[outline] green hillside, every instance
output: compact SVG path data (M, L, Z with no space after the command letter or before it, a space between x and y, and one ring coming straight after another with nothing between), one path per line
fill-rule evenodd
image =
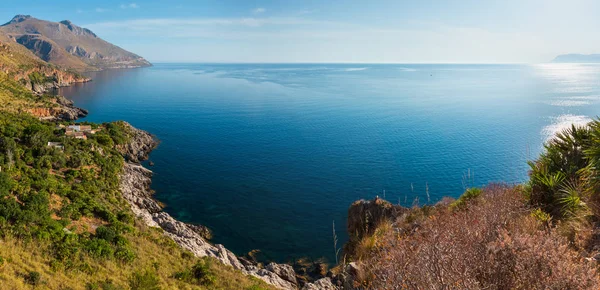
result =
M36 112L58 106L53 96L35 95L22 84L27 81L32 82L49 77L44 73L58 73L71 74L42 61L28 51L0 37L0 162L0 284L3 289L127 289L271 289L263 282L206 258L200 259L183 250L157 228L150 228L135 219L128 204L119 193L119 176L125 159L114 147L130 140L129 133L121 123L91 124L94 128L101 126L102 130L86 140L76 139L65 136L65 130L57 126L62 123L43 121L35 117ZM59 142L63 148L50 147L47 142Z

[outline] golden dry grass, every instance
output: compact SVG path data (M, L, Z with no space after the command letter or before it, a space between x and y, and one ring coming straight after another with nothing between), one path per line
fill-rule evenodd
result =
M215 284L208 286L192 285L173 278L174 274L189 268L196 263L198 259L185 254L183 250L158 230L150 228L143 228L136 234L127 236L136 254L137 258L132 263L123 263L113 260L100 260L89 257L85 257L81 264L87 266L76 269L63 269L60 264L56 264L48 254L49 250L48 245L38 242L24 243L18 239L10 238L0 239L0 255L2 262L0 266L0 284L2 289L32 289L31 285L27 284L25 277L32 271L39 272L41 276L40 284L35 289L86 289L86 285L108 280L114 285L129 290L129 280L133 273L146 270L156 273L160 280L161 289L249 289L274 289L263 282L217 262L211 264L211 270L217 278Z

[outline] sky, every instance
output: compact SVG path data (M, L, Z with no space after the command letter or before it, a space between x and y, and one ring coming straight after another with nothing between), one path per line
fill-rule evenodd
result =
M400 0L282 0L248 1L216 0L94 1L1 0L0 22L8 22L15 14L28 14L40 19L58 21L67 19L80 26L88 28L104 39L144 57L153 62L242 62L259 63L340 62L363 63L541 63L551 61L557 54L574 53L600 53L600 16L600 1L592 0L487 0L441 0L404 1Z

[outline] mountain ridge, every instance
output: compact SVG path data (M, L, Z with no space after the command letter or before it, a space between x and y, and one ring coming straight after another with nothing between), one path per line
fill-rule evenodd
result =
M8 22L0 26L0 34L27 48L42 60L55 65L80 71L88 71L118 68L130 68L150 66L149 62L142 57L104 40L88 29L76 25L68 20L54 22L38 19L29 15L18 14Z

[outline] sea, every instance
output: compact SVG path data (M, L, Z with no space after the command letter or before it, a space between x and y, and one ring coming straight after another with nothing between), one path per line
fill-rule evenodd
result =
M355 200L379 197L404 206L434 204L446 196L456 198L467 188L495 183L515 184L527 181L528 161L536 158L551 135L573 123L584 124L600 113L600 65L586 64L493 65L449 64L252 64L168 63L140 69L113 70L91 73L92 82L63 88L58 92L91 112L83 121L104 122L124 120L155 135L162 142L151 155L155 197L166 205L165 210L182 221L208 226L213 232L213 242L223 244L239 256L257 249L265 259L288 262L301 258L334 260L335 247L340 247L347 240L346 225L347 210ZM339 242L334 247L334 231Z

